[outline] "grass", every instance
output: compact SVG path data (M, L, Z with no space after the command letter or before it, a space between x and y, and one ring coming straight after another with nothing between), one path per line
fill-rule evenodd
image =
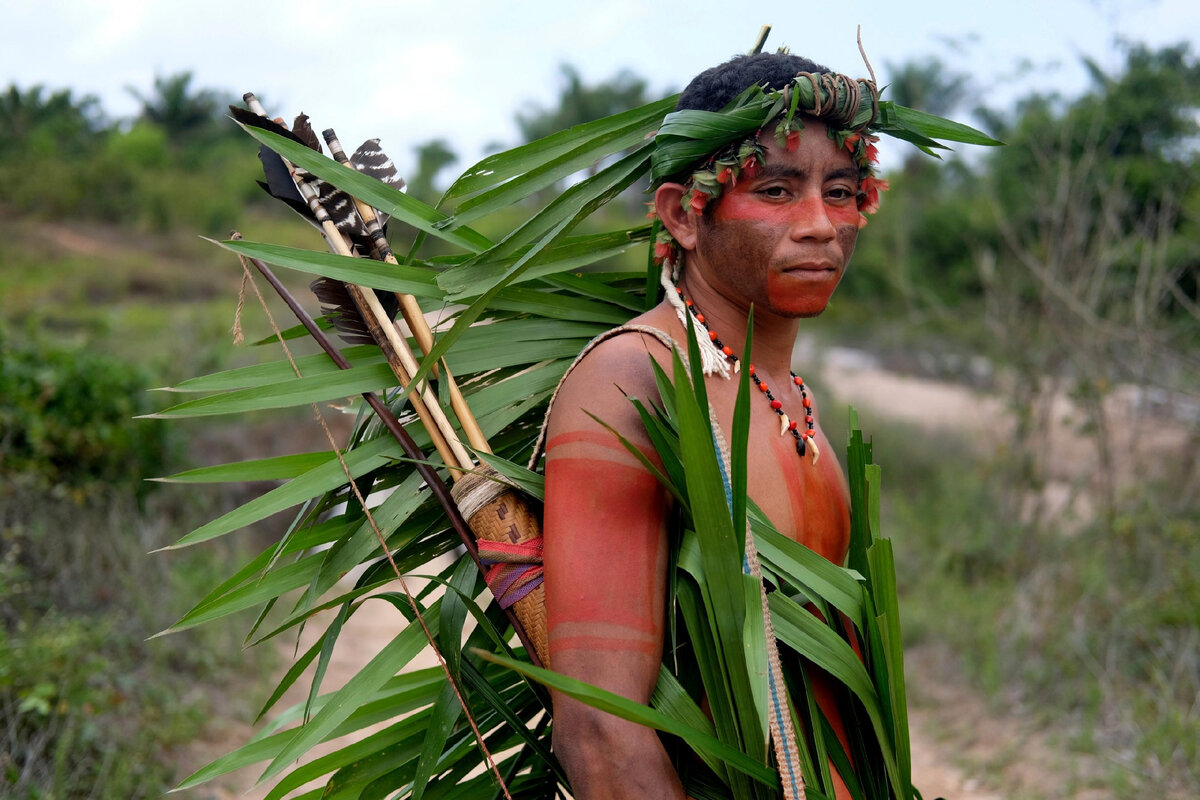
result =
M171 560L145 553L172 540L178 526L205 513L199 498L158 492L140 506L131 490L79 497L64 487L48 487L21 478L8 480L0 498L3 545L0 554L0 795L13 798L158 797L179 778L172 754L204 732L216 690L243 684L248 692L265 677L266 663L245 660L236 627L213 627L161 639L146 638L170 624L220 573L233 554L212 549L189 552Z
M998 713L1025 715L1049 731L1058 731L1069 750L1096 755L1110 770L1099 778L1116 797L1179 796L1200 782L1200 555L1195 546L1200 529L1200 504L1174 484L1143 484L1117 499L1112 519L1092 519L1080 530L1060 527L1054 517L1036 528L1020 521L1021 484L1016 469L1001 456L981 456L976 446L960 438L890 424L875 435L876 459L884 468L884 530L895 539L905 635L908 645L931 643L954 654L962 671L995 702Z

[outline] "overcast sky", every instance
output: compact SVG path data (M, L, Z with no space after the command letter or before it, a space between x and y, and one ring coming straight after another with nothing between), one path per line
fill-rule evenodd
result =
M347 146L375 135L404 171L412 169L411 145L437 136L448 138L468 166L489 142L517 143L513 113L531 103L551 104L560 85L559 65L574 63L588 82L603 81L625 67L648 79L655 92L681 88L694 73L750 47L762 23L775 26L767 47L783 45L841 72L866 75L855 42L855 24L862 24L864 45L882 85L888 78L887 65L934 55L973 77L977 102L1003 108L1039 83L1070 96L1088 85L1079 58L1087 55L1109 70L1121 66L1118 37L1154 45L1200 40L1200 3L1193 0L1015 0L983 4L912 0L905 2L654 2L650 0L487 2L480 0L361 0L353 5L306 0L205 0L201 4L144 0L47 0L37 3L9 2L0 16L0 81L26 88L38 84L100 96L104 109L113 116L133 115L138 106L125 87L149 92L154 76L193 70L197 87L258 92L274 115L311 114L315 128L334 127ZM1020 72L1022 62L1037 66L1035 73Z

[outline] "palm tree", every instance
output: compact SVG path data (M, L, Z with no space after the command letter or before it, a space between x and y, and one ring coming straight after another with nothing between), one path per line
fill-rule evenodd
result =
M146 96L134 87L127 87L127 91L142 104L139 119L160 125L172 140L191 137L208 130L215 122L222 104L217 92L210 90L192 91L193 74L190 70L163 77L159 75L154 78L153 92Z

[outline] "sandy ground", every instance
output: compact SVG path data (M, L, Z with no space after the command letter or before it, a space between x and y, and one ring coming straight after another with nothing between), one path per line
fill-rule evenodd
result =
M1088 766L1069 756L1020 717L989 706L960 681L946 680L945 658L919 648L907 654L910 689L914 782L927 799L943 797L953 800L1001 800L1003 795L988 786L1005 785L1011 797L1070 797L1079 800L1101 800L1108 795L1086 788ZM1004 433L996 424L1006 416L999 400L958 385L898 375L882 370L866 356L845 350L827 359L822 374L828 399L855 398L869 428L872 420L900 419L923 426L948 428L969 433L983 444ZM351 619L341 637L323 687L328 691L341 685L382 647L399 623L398 613L386 602L369 602ZM180 768L189 771L244 742L253 731L245 721L252 713L246 709L229 709L215 721L211 738L184 755ZM200 800L224 800L239 797L261 800L267 789L253 786L262 765L244 770L178 796ZM1094 453L1069 451L1080 439L1066 435L1054 445L1068 464L1094 463ZM308 683L302 678L283 700L279 709L303 700ZM1161 446L1160 438L1179 443L1179 430L1159 426L1161 435L1143 446ZM1068 425L1073 411L1065 404L1054 412ZM281 646L283 670L291 660L291 643ZM320 626L310 624L301 647L311 642ZM1076 477L1068 472L1057 477L1066 484ZM436 663L431 655L422 656L422 666Z

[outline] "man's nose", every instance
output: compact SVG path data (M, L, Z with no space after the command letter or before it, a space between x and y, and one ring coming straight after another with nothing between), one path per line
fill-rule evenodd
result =
M822 195L816 192L804 195L796 204L790 231L792 238L798 241L808 239L824 242L833 240L836 235L836 230L830 218Z

